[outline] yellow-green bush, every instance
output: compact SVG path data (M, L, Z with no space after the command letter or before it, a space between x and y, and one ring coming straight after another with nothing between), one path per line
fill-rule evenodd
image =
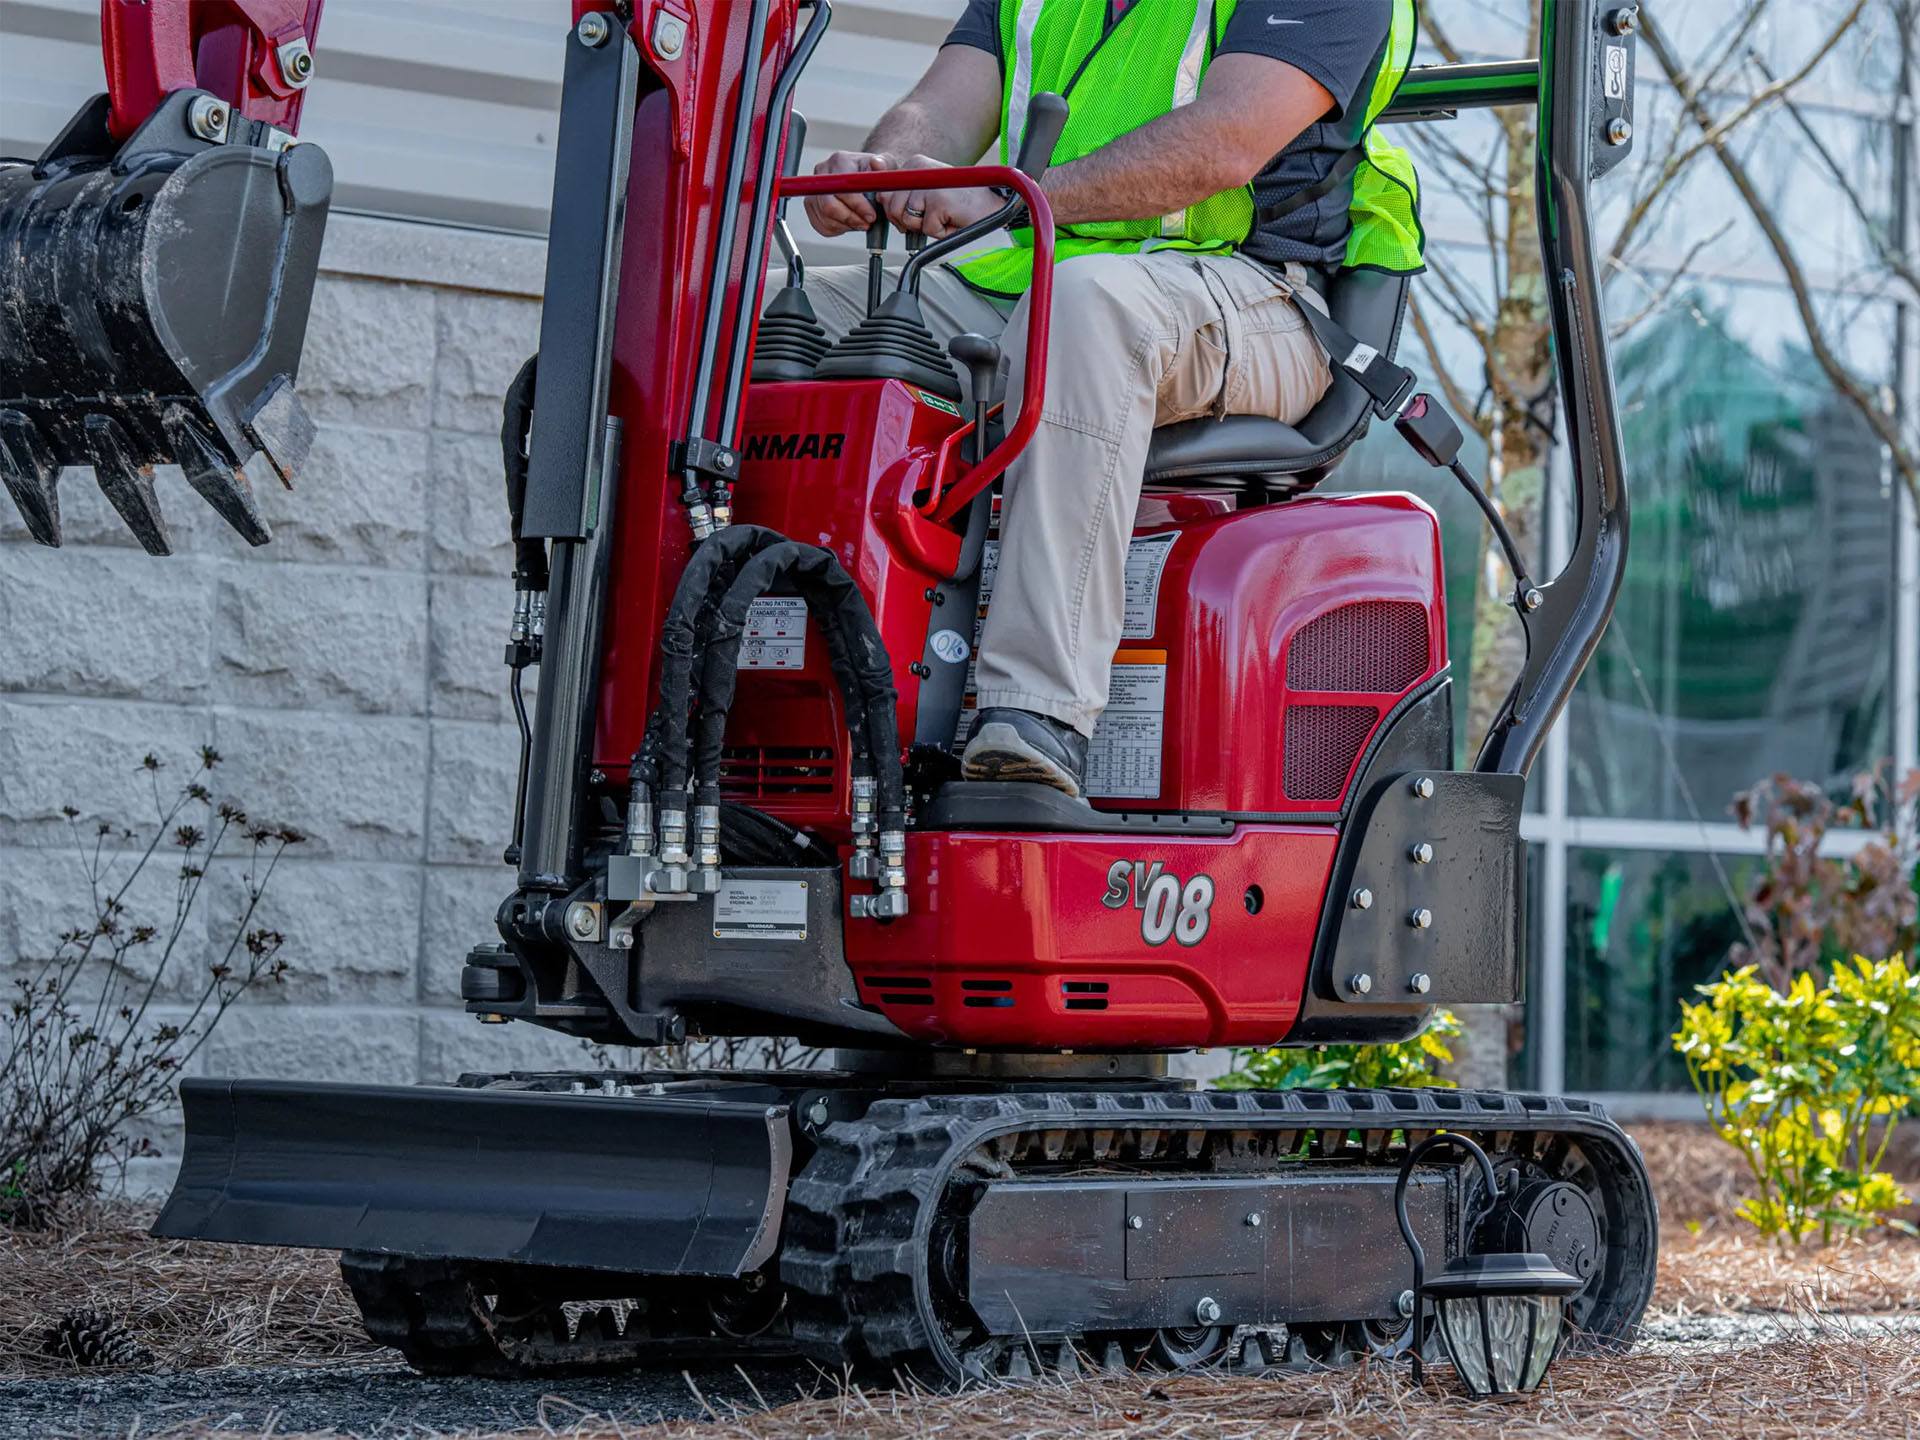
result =
M1674 1041L1717 1134L1743 1153L1759 1192L1742 1203L1737 1213L1769 1236L1798 1242L1816 1230L1829 1242L1836 1227L1852 1230L1885 1223L1913 1229L1889 1214L1908 1200L1892 1176L1880 1169L1898 1121L1920 1101L1920 976L1899 957L1877 962L1859 958L1834 966L1830 985L1818 987L1810 974L1800 973L1783 992L1763 982L1751 964L1697 989L1704 999L1684 1006Z
M1435 1066L1452 1062L1453 1054L1446 1041L1459 1035L1461 1027L1453 1013L1439 1009L1424 1032L1406 1042L1377 1045L1346 1045L1235 1051L1233 1071L1215 1083L1217 1088L1232 1090L1309 1088L1313 1089L1452 1086L1454 1082L1435 1073Z

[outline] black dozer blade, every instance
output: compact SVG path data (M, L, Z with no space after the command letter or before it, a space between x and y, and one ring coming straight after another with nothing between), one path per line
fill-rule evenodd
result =
M777 1242L792 1155L786 1107L693 1095L631 1096L559 1094L527 1090L190 1079L181 1084L187 1140L179 1178L152 1232L157 1236L666 1275L738 1276L765 1264Z
M35 164L0 160L0 477L35 541L60 544L59 476L63 466L92 466L102 490L149 554L169 554L172 544L154 494L153 466L177 463L194 489L254 546L271 540L246 467L257 451L290 488L310 451L314 430L294 391L332 188L331 164L319 146L296 143L200 90L172 93L123 146L109 136L106 95L88 102Z

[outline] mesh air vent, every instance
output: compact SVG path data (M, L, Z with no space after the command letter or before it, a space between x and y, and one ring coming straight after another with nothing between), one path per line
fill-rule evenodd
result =
M826 747L798 747L728 746L723 751L719 777L723 795L729 800L747 802L783 796L832 794L835 783L833 749Z
M1298 691L1401 694L1425 676L1431 664L1427 612L1421 604L1404 601L1366 601L1345 605L1323 614L1299 630L1291 640L1287 666L1288 686Z
M1378 711L1368 706L1323 706L1294 704L1288 707L1286 717L1284 785L1288 798L1299 801L1334 801L1341 796L1354 763L1378 719Z

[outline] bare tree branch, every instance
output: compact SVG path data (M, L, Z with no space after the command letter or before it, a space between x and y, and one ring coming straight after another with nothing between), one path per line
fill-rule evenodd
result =
M1640 196L1616 236L1609 259L1619 259L1643 223L1648 219L1655 201L1666 192L1692 162L1710 148L1720 152L1735 130L1807 79L1817 69L1858 22L1868 0L1854 0L1844 17L1795 73L1764 87L1724 119L1715 119L1704 101L1704 89L1677 64L1671 50L1664 50L1662 66L1701 132L1700 140L1670 156L1655 180ZM1656 25L1651 6L1643 7L1643 23L1651 29Z
M1694 243L1659 287L1648 287L1633 267L1623 264L1616 265L1614 269L1649 291L1649 298L1641 310L1610 327L1610 337L1616 340L1626 335L1664 307L1681 281L1687 277L1698 257L1727 234L1736 223L1730 219L1713 233Z
M1480 413L1478 405L1470 400L1459 387L1441 353L1419 296L1415 295L1409 305L1412 323L1429 359L1431 374L1442 390L1449 408L1455 416L1471 426L1483 441L1490 440L1491 422Z
M1857 185L1805 117L1804 112L1790 98L1783 96L1781 104L1835 181L1873 246L1878 261L1920 298L1920 267L1911 256L1906 255L1886 236L1884 219L1870 214L1861 198ZM1771 78L1761 58L1752 54L1751 61L1764 77Z
M1920 459L1907 447L1896 418L1882 407L1872 389L1858 380L1834 350L1814 305L1812 286L1776 215L1693 86L1652 14L1642 11L1642 35L1648 49L1669 80L1758 225L1784 275L1804 327L1813 356L1831 385L1858 412L1890 453L1904 483L1920 505ZM1857 3L1850 12L1857 17L1862 5Z
M1429 8L1423 7L1420 12L1421 26L1429 40L1448 64L1462 63L1463 53L1451 40L1441 27Z

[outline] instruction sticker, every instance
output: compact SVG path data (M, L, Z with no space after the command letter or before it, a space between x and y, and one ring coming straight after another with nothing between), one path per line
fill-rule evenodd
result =
M741 650L740 669L797 671L804 666L808 614L805 601L797 597L762 597L753 601L748 612Z
M1117 652L1110 673L1108 704L1089 742L1085 780L1089 797L1151 799L1160 795L1168 653L1163 650L1122 650Z
M1125 571L1125 601L1123 639L1148 639L1155 633L1157 609L1162 577L1178 535L1168 532L1135 539L1130 544Z
M716 939L803 940L807 938L808 884L804 881L725 879L715 895L713 934Z
M1155 634L1158 602L1163 574L1178 537L1177 533L1168 532L1133 539L1130 543L1125 571L1123 639L1148 639ZM990 603L996 582L1000 556L1000 541L988 538L983 547L980 568L979 604L982 617Z

